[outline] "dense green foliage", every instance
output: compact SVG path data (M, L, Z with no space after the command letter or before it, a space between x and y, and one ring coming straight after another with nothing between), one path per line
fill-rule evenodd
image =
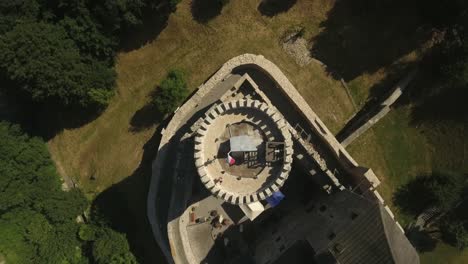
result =
M156 94L153 100L153 104L160 113L166 114L171 112L175 110L178 105L187 97L188 92L187 85L185 79L184 73L180 70L171 70L168 74L166 78L162 81Z
M445 173L437 172L427 176L421 176L400 187L395 194L394 198L395 202L402 210L405 213L412 216L416 216L425 210L431 207L437 207L444 211L448 211L454 208L465 196L468 189L468 183L465 175L461 174L444 172Z
M84 108L101 108L106 106L113 94L113 89L115 81L115 73L113 67L115 54L119 44L119 38L142 24L144 12L151 13L156 16L168 16L168 10L174 9L178 1L124 0L120 1L108 0L101 1L79 0L70 1L66 0L45 1L39 0L15 0L0 2L0 78L9 82L8 88L12 91L31 98L33 102L45 103L61 106L70 106Z
M21 132L19 127L4 122L0 124L0 232L3 236L0 240L0 251L5 257L8 263L83 263L86 259L81 256L81 244L76 235L78 228L75 218L84 211L87 206L87 202L80 192L75 190L68 192L62 192L59 180L45 144L39 138L30 138Z
M451 219L449 218L443 222L442 227L443 232L444 230L444 235L445 237L448 241L459 249L463 249L467 247L468 247L468 231L467 227L466 222L455 219Z
M76 218L83 213L90 204L76 188L67 192L62 191L60 181L45 144L41 139L28 137L16 126L0 121L0 235L0 253L8 263L88 263L93 258L97 263L135 263L135 259L130 252L125 236L110 229L104 225L86 225L77 223ZM87 256L84 249L90 246L93 248L93 256ZM108 258L107 262L103 258Z
M35 23L21 24L0 37L0 70L16 83L21 90L26 91L34 101L49 101L53 99L58 102L68 105L72 104L86 106L96 104L105 105L112 94L111 88L113 84L115 76L114 72L104 64L93 59L85 59L81 57L78 49L73 41L69 39L65 30L59 26L39 22Z
M445 40L441 45L441 53L443 58L441 65L442 71L451 86L466 86L468 83L468 2L461 0L453 0L446 2L432 0L430 1L421 3L424 13L431 22L441 28L446 30Z
M97 238L94 242L92 252L94 259L97 264L131 264L136 263L135 257L131 254L129 250L129 246L125 236L111 229L107 228L104 228L100 230Z
M462 249L468 246L468 218L466 201L468 198L468 180L465 174L442 172L437 172L431 175L419 177L399 188L394 197L395 204L406 214L412 217L416 217L427 209L434 207L439 208L442 216L437 224L441 230L446 241Z

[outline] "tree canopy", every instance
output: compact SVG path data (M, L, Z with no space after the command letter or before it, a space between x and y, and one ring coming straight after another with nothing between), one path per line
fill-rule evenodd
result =
M7 78L15 82L21 90L27 92L33 100L38 101L54 100L65 105L71 104L85 106L96 104L105 104L112 94L112 88L115 76L114 72L103 64L93 59L87 60L81 57L78 49L73 41L69 39L65 30L59 26L39 22L37 23L20 24L0 37L0 69Z
M0 79L10 82L6 87L11 91L31 99L44 105L49 104L62 107L97 108L102 108L106 106L113 94L116 75L113 67L115 54L119 45L119 37L123 34L142 24L145 11L154 15L167 17L169 10L173 10L178 2L166 0L153 1L145 0L123 0L119 1L107 0L101 1L79 0L72 1L64 0L45 1L39 0L14 0L0 2Z
M119 233L111 229L107 228L102 228L98 233L98 237L94 242L92 251L93 257L97 264L132 264L137 263L135 258L130 252L129 246L125 235Z
M0 253L8 263L88 263L93 259L98 263L136 263L135 258L130 251L125 235L112 230L103 223L86 225L77 223L76 218L80 215L89 207L89 203L78 189L73 189L66 192L62 191L60 181L45 144L41 139L29 136L23 133L19 126L0 121L0 232L2 236L0 240ZM89 247L93 248L91 256L85 249Z
M185 75L183 71L177 69L169 71L166 78L160 84L153 100L153 104L160 113L165 114L169 113L175 110L178 105L186 98L188 94L188 90L187 85L185 79Z
M416 217L427 209L435 207L439 209L442 217L437 224L441 230L446 241L459 248L462 249L468 246L468 215L466 214L468 207L467 201L468 197L468 181L465 175L460 173L446 172L435 172L431 175L421 176L409 182L398 189L394 196L394 203L401 209L403 213L412 217Z
M87 206L87 201L79 191L75 190L68 192L62 192L60 182L44 142L40 138L30 138L22 132L18 126L9 124L5 122L0 122L0 232L3 236L0 240L0 250L8 263L82 263L86 260L81 253L81 242L75 237L78 227L75 218L84 211Z

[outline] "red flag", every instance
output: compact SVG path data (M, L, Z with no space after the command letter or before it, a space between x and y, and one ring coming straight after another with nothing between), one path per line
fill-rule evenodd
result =
M230 156L230 153L228 153L228 163L230 166L235 164L235 159Z

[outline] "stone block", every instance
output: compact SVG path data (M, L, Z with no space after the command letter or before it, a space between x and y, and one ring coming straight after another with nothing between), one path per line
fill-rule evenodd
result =
M208 125L213 123L214 120L210 117L208 116L206 116L204 120L204 123L208 124Z
M264 200L266 197L264 193L262 192L261 191L258 195L260 199L260 200Z
M219 114L222 114L224 111L221 106L222 105L218 105L215 107L215 111Z
M274 112L271 108L268 108L266 112L268 116L272 116L275 114L275 110Z
M203 178L204 177L205 177L209 180L210 179L207 175L206 168L204 166L197 168L197 169L199 176Z
M279 191L279 188L276 184L276 183L272 185L271 188L273 192L275 192Z

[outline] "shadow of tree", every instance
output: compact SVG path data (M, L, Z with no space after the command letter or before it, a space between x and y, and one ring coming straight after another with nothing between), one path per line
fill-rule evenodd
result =
M281 13L287 12L290 8L296 4L297 0L262 0L257 8L260 13L265 16L272 17L277 15Z
M468 109L466 106L466 100L468 97L468 90L464 87L447 87L441 89L434 94L424 99L412 109L412 122L419 123L427 121L432 122L445 121L468 122Z
M165 263L165 259L154 238L147 216L147 203L148 187L150 182L152 169L151 165L157 153L158 147L161 137L161 131L159 128L147 143L143 147L144 151L142 159L139 166L131 175L120 182L113 185L98 195L93 202L92 207L97 208L100 213L110 224L113 229L126 234L132 252L136 257L139 263ZM164 125L159 126L164 128Z
M312 40L311 55L322 61L334 71L339 73L347 82L364 73L373 73L385 66L391 65L398 59L419 47L423 42L429 38L429 31L423 26L425 22L421 17L419 9L415 2L390 1L349 0L351 1L337 1L328 15L328 19L320 25L325 29Z
M411 120L414 125L419 125L423 123L431 124L435 124L446 121L452 121L456 123L462 123L468 121L468 109L466 106L466 98L468 98L468 90L463 85L458 84L443 72L442 66L450 63L443 53L444 51L444 46L438 44L430 54L426 55L419 65L419 74L397 103L396 107L411 105Z
M130 132L137 132L142 131L151 127L163 121L165 114L159 112L153 102L154 98L158 95L160 89L154 89L149 96L149 102L141 108L135 112L130 121Z
M192 15L195 20L200 23L206 23L211 20L217 16L221 13L222 9L229 1L230 0L192 0L191 5L191 9Z
M158 85L148 96L149 102L141 108L135 112L131 119L130 124L130 132L138 132L149 128L156 124L161 122L163 119L169 115L169 113L164 113L159 110L155 103L155 99L162 96L162 91ZM196 90L186 97L184 101L177 106L183 105L186 101L190 99L192 95L196 92Z
M156 108L153 104L149 103L144 106L135 112L135 113L132 117L130 123L130 129L128 129L132 132L139 132L147 129L161 122L164 117L164 115L158 112Z
M143 10L142 17L142 23L136 26L129 28L124 28L119 37L120 42L119 45L119 49L123 51L130 51L139 48L149 42L154 40L164 29L167 25L167 22L170 15L174 10L170 3L170 0L157 0L153 2L150 2L145 10Z
M1 120L5 120L14 123L21 124L22 128L31 135L41 137L42 137L46 142L65 129L69 129L78 128L98 118L103 109L89 108L86 109L69 107L67 108L51 104L42 104L33 102L25 97L21 97L9 94L4 97L7 101L5 107L11 112L1 116Z
M439 233L439 231L436 231L422 230L416 227L413 227L406 231L406 234L410 242L417 251L421 253L428 252L432 252L436 248L438 241L437 239L433 237L432 233Z
M393 203L400 208L403 213L413 216L417 216L418 215L430 206L436 202L436 198L428 187L431 182L431 178L427 175L423 175L415 178L410 181L404 185L400 186L393 195Z
M371 87L369 91L369 94L363 106L359 110L345 125L336 135L337 139L341 142L343 140L351 133L364 124L375 115L384 108L381 105L383 101L390 96L398 82L408 74L410 69L414 67L414 63L407 63L405 64L396 64L389 70L386 77L382 80ZM413 85L409 84L407 88L407 89Z

